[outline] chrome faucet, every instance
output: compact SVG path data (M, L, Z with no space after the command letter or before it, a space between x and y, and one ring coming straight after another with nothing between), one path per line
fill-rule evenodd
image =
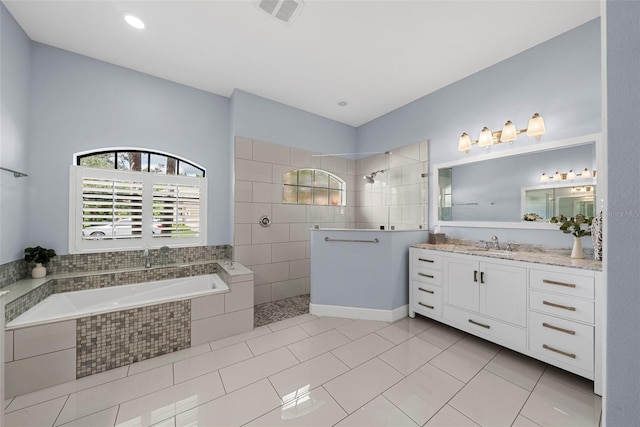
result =
M145 268L151 268L151 257L149 249L145 249L144 248L143 257L145 261Z
M491 240L493 243L493 248L499 250L500 248L498 237L495 235L494 234L491 238Z

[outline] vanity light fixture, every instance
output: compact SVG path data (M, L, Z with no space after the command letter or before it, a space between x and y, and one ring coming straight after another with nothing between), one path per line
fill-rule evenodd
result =
M467 154L470 150L472 145L476 144L480 147L488 147L495 144L506 142L511 143L517 139L518 134L525 133L529 136L538 139L546 132L543 117L536 112L529 121L527 128L518 130L513 122L508 120L500 131L491 131L487 126L483 127L478 140L472 141L466 132L462 133L458 142L458 151L463 151Z
M578 187L572 187L571 189L571 193L575 194L576 193L593 193L593 186L582 186Z
M569 172L562 172L556 171L551 177L545 173L541 174L539 181L544 184L549 182L551 178L552 182L572 181L578 178L585 179L596 178L596 172L594 169L593 173L586 167L581 174L576 174L573 170L569 170Z

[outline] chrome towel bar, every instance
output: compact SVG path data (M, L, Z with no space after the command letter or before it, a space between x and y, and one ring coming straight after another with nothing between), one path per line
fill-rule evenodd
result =
M328 242L332 241L337 242L348 242L367 243L378 243L380 239L376 238L372 239L374 240L365 240L345 239L333 239L325 236L324 240Z

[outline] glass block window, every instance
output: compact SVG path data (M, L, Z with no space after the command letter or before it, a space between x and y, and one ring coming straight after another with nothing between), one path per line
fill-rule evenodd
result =
M294 204L344 206L346 205L346 185L345 181L335 175L325 171L316 169L299 169L283 173L283 203Z

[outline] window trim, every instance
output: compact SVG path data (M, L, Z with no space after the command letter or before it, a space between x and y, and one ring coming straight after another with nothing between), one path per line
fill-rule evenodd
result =
M116 160L114 163L114 170L121 170L117 168L117 152L139 152L143 154L147 154L149 157L154 154L175 158L180 162L187 164L201 170L203 174L201 178L206 178L206 168L194 162L177 155L163 151L134 147L107 147L99 149L79 152L73 154L73 165L80 166L80 163L83 158L101 154L112 153L116 153ZM148 171L131 171L134 172L150 172ZM148 167L150 167L150 161L148 161ZM177 172L175 176L181 176ZM112 169L104 169L108 171Z
M176 247L181 247L205 245L207 237L207 179L203 177L198 177L175 175L168 175L137 171L127 171L112 169L92 168L74 165L70 165L69 196L69 253L107 252L117 250L137 250L149 248L159 248L163 246ZM143 188L142 237L134 239L122 239L88 240L82 238L83 178L90 177L105 179L127 179L141 181ZM150 227L145 227L152 224L153 204L153 186L154 182L170 182L196 184L200 189L199 209L200 213L199 235L195 237L166 238L154 237Z

